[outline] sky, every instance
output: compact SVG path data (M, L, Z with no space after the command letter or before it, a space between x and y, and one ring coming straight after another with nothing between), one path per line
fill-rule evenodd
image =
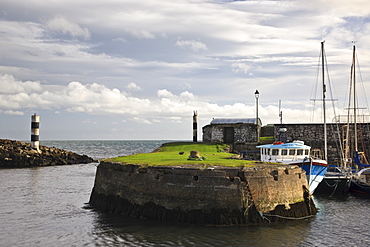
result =
M320 91L320 42L324 41L328 75L327 84L332 90L328 97L333 98L335 112L328 113L327 121L332 121L334 115L343 114L347 99L352 52L354 41L361 70L361 84L360 91L365 92L370 89L370 3L366 0L294 0L290 1L168 0L139 1L135 0L52 0L0 0L0 138L22 140L30 139L31 114L40 115L40 140L192 140L192 117L195 110L198 114L198 139L202 140L202 127L210 123L213 118L256 118L256 104L255 91L259 90L258 113L263 125L280 122L279 115L281 110L284 123L320 122L322 98Z

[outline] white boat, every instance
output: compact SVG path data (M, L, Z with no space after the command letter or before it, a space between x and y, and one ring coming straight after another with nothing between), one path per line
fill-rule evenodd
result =
M328 167L326 160L321 159L314 157L310 155L311 147L307 145L305 145L303 141L298 141L298 140L291 143L275 142L272 144L260 145L256 147L260 149L261 161L266 162L275 162L279 163L292 165L296 165L300 167L305 170L310 192L313 193L319 184L323 179Z

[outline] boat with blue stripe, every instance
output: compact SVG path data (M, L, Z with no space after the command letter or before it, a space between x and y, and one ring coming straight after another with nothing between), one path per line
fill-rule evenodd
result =
M260 149L261 161L266 162L274 162L292 165L296 165L302 168L306 173L309 189L312 194L323 179L328 167L327 161L310 155L311 147L307 145L305 145L303 141L296 140L291 143L275 142L272 144L260 145L256 147Z

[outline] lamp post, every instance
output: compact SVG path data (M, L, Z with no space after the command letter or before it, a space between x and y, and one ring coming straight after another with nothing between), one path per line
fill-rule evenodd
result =
M258 106L259 92L257 89L254 94L255 94L256 102L256 125L258 125Z
M256 139L258 139L255 141L259 142L259 129L258 122L259 124L258 117L258 106L259 92L257 89L254 94L255 94L256 102L256 131L257 137Z

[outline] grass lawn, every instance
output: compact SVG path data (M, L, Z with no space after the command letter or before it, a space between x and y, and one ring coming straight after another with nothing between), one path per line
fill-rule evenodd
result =
M143 153L107 159L103 161L120 162L128 164L133 164L155 166L173 166L191 164L217 166L231 166L236 167L251 166L260 162L254 161L234 159L229 158L235 154L224 152L228 149L228 145L224 144L193 143L192 142L186 143L187 142L175 143L166 143L155 152L151 153ZM191 151L199 151L201 157L204 157L204 160L188 160ZM178 153L183 152L183 155Z

